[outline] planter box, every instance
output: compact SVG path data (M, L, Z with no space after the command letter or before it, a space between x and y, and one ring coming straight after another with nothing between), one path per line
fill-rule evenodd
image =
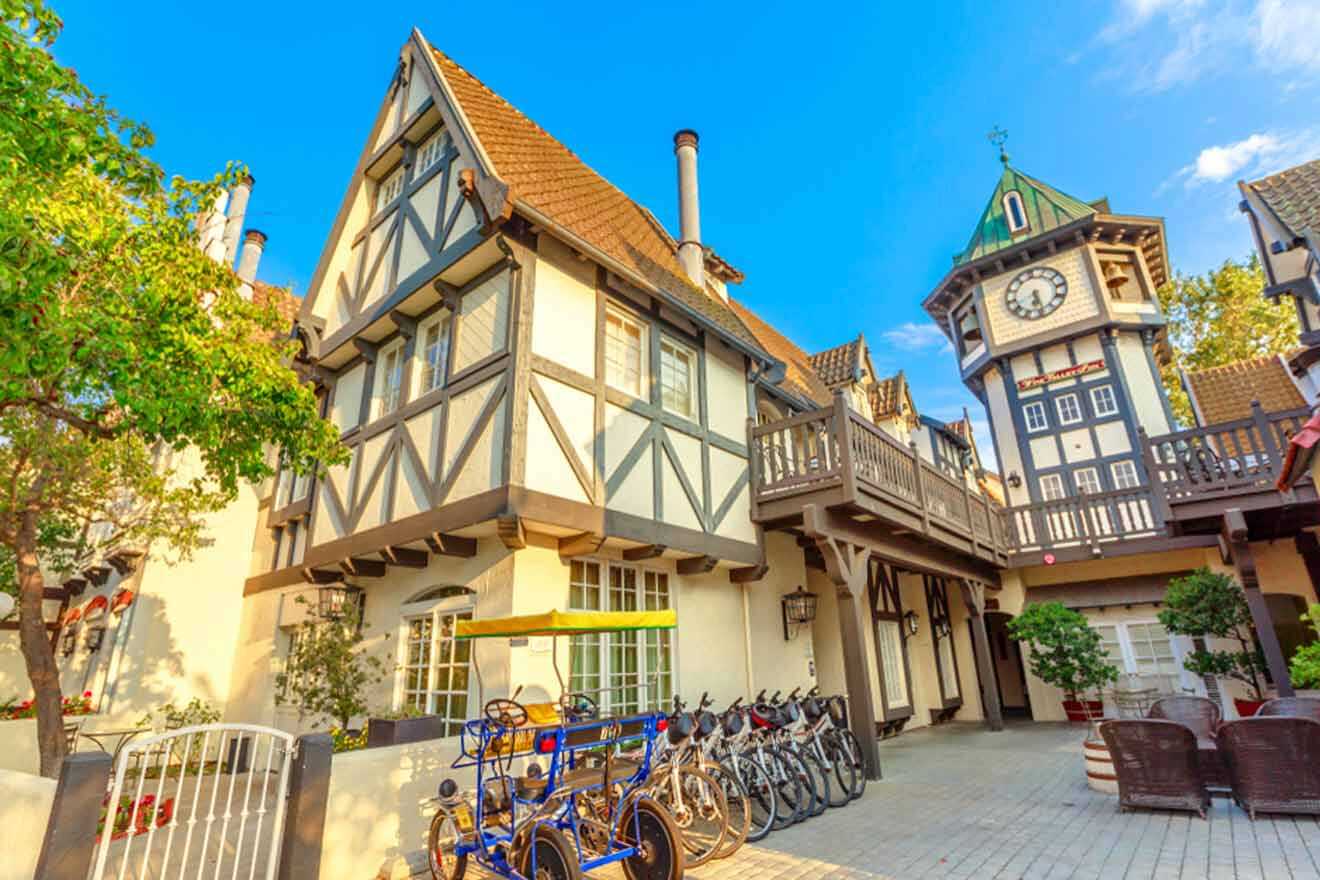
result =
M445 737L446 722L442 716L428 715L415 718L395 719L370 718L368 723L367 748L372 748L418 742Z
M1235 699L1234 704L1240 718L1246 718L1254 716L1259 708L1265 701L1261 700Z
M1103 701L1090 701L1063 700L1062 705L1069 722L1086 722L1103 717Z

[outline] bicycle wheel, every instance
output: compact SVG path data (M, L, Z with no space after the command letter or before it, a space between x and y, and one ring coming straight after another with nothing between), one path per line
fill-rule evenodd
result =
M802 796L798 806L798 814L794 821L801 821L815 815L817 796L816 784L811 772L799 755L790 749L781 748L776 751L780 758L784 761L790 772L800 780L803 790Z
M846 751L840 744L837 737L830 736L825 742L826 755L829 763L832 777L830 803L830 807L842 807L853 799L853 791L857 784L856 779L857 771Z
M829 807L831 798L830 771L811 748L799 748L794 751L803 762L811 776L813 784L815 797L811 813L812 817L821 815Z
M464 877L467 859L467 855L456 855L455 848L460 838L460 831L456 820L451 812L446 807L441 807L432 820L428 835L428 863L433 880L460 880Z
M776 799L775 814L772 821L772 830L778 830L788 827L802 818L802 804L806 796L801 780L790 765L773 751L766 749L759 754L751 750L745 756L748 761L758 764L774 785Z
M719 785L725 797L726 804L727 828L723 841L715 856L716 859L724 859L738 851L747 839L751 823L751 805L747 792L737 777L731 770L720 764L714 763L706 766L705 770Z
M683 874L682 835L670 816L660 805L650 798L641 797L626 808L620 821L618 838L623 844L639 848L637 854L622 860L622 869L627 880L681 880Z
M747 841L754 842L761 840L770 832L774 824L778 800L774 783L763 767L755 761L739 755L729 755L727 764L738 778L748 796L750 812L750 818Z
M686 868L696 867L712 859L720 847L728 826L727 803L720 785L707 774L689 764L673 769L657 779L651 795L668 811L681 832Z
M550 825L537 825L531 841L517 852L516 859L519 873L531 880L581 880L582 875L575 848L560 831Z
M851 794L853 799L861 798L868 780L863 754L860 743L854 733L849 729L843 729L840 734L840 741L850 758L856 773L855 777L856 781Z

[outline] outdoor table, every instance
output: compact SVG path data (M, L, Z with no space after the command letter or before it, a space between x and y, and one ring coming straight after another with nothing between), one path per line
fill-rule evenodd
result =
M113 764L117 764L120 754L125 746L139 735L151 732L151 727L134 727L136 728L112 729L89 731L81 731L80 736L91 741L104 752L111 755ZM108 748L103 740L115 742L113 749Z
M1231 789L1231 783L1223 757L1214 739L1197 738L1198 762L1202 778L1207 788L1216 791L1226 791Z

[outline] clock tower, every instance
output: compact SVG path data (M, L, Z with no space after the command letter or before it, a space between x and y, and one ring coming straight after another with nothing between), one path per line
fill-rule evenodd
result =
M1155 290L1170 277L1162 219L1112 213L1107 200L1081 201L1014 168L1001 151L1002 171L966 249L954 257L952 268L923 304L953 342L963 381L988 409L995 449L1011 506L1133 488L1148 483L1139 443L1139 429L1153 435L1174 430L1174 420L1159 378L1159 363L1165 353L1164 325Z

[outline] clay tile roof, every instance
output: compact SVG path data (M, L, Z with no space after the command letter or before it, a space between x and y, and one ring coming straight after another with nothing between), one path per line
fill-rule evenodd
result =
M893 376L886 378L877 378L874 384L870 387L869 394L874 417L877 421L898 415L905 393L906 382L904 372L900 371Z
M1294 236L1299 237L1320 233L1320 160L1314 160L1247 184L1253 189Z
M757 345L730 307L691 284L677 259L676 244L653 215L588 166L578 156L441 51L432 49L438 68L500 179L509 186L509 200L522 202L638 274L721 329L747 344Z
M1306 402L1289 375L1285 366L1276 354L1187 373L1186 379L1202 423L1206 426L1251 417L1251 401L1258 400L1266 413L1298 409L1306 406Z
M730 299L732 309L745 325L747 329L765 351L785 364L786 372L782 387L804 399L813 401L822 406L831 404L831 392L813 369L809 357L805 352L738 301Z
M811 355L809 359L811 366L827 386L833 387L853 381L860 366L859 359L861 348L861 336L836 347Z

